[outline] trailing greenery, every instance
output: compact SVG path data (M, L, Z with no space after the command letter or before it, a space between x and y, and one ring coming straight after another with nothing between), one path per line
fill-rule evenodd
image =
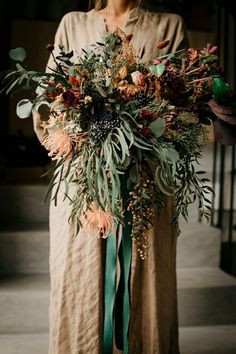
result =
M183 53L173 53L156 58L152 63L142 63L142 55L133 49L131 42L132 36L127 36L119 30L116 34L108 34L101 43L97 43L88 51L83 50L83 55L74 62L74 52L66 53L61 46L59 56L55 57L53 46L48 46L55 63L49 74L25 69L21 64L26 54L21 47L10 52L11 58L17 61L16 69L4 73L5 90L9 93L17 89L36 88L36 95L33 100L22 99L17 106L17 113L21 119L29 116L33 107L39 110L46 107L50 118L44 125L47 135L43 142L55 164L52 178L48 190L54 201L58 202L58 191L64 190L65 199L69 199L71 206L71 219L77 221L78 227L91 227L98 237L106 237L114 230L114 222L124 223L124 215L128 210L132 215L132 236L142 259L148 256L148 241L147 232L152 226L156 213L166 205L166 198L174 198L176 213L173 217L173 225L177 225L178 218L181 214L188 221L188 205L198 200L201 215L210 218L212 190L202 171L196 171L196 165L201 162L202 150L206 143L207 135L203 124L212 113L208 104L209 100L219 99L228 94L228 86L220 75L219 65L215 47L209 46L201 50L191 49ZM158 48L164 48L168 41L164 41L158 44ZM128 194L128 200L124 200L123 195L124 189Z

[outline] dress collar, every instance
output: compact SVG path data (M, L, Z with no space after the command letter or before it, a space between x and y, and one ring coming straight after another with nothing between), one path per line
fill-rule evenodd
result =
M135 26L138 25L139 22L145 10L144 10L137 7L129 11L129 16L123 30L124 30L125 33L132 33ZM105 21L105 17L104 15L99 13L97 10L93 9L89 11L88 12L87 14L89 18L90 18L98 24L100 28L102 28L103 31L106 31Z

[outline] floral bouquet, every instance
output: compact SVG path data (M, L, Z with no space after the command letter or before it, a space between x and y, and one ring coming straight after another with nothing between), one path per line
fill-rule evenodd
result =
M167 197L174 197L176 213L173 217L173 223L177 221L179 214L188 220L188 205L198 199L200 213L209 218L211 211L211 202L209 195L212 191L206 178L201 175L205 172L195 170L207 138L207 131L204 125L213 123L217 128L218 120L236 123L228 103L231 98L228 85L222 78L216 46L208 46L202 50L192 48L160 57L149 63L142 63L142 52L137 52L131 45L132 34L127 36L121 31L107 34L103 42L97 43L88 51L83 50L83 55L72 61L74 52L65 52L61 46L59 56L55 57L53 45L47 45L56 66L46 73L28 70L21 65L26 53L22 47L10 51L11 58L17 61L16 69L3 74L7 92L12 92L16 88L37 88L33 100L24 99L17 104L17 114L21 119L30 116L32 107L45 115L45 109L49 119L41 124L47 133L43 143L55 164L53 165L54 173L47 192L52 192L52 199L56 200L61 182L65 185L65 196L70 199L72 219L76 219L79 227L89 228L96 236L105 238L113 232L117 223L124 223L125 214L130 213L131 236L142 259L148 256L148 243L147 232L152 226L155 213L164 206ZM157 44L160 49L166 47L168 40ZM75 192L71 195L70 190L71 184L76 186Z

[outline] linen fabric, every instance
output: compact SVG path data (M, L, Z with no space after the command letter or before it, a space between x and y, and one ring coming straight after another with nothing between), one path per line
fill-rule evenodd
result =
M50 275L51 287L50 310L50 333L49 354L102 354L104 262L106 240L95 238L82 229L76 237L76 225L68 222L71 211L71 207L68 200L64 200L64 194L62 189L58 197L57 206L51 201L50 212ZM171 221L174 211L173 200L168 198L166 205L155 218L154 225L148 236L150 245L149 256L145 261L141 260L134 245L132 252L131 281L131 315L129 333L129 354L179 354L176 283L176 243L177 239L176 230L171 225ZM138 49L145 47L143 61L151 60L159 56L188 46L184 23L178 15L167 13L154 13L138 8L130 11L130 15L124 29L126 34L133 33L132 42L134 47ZM106 29L104 16L95 10L87 12L72 12L65 15L60 22L55 38L55 51L57 56L59 45L63 45L65 50L74 51L74 61L82 52L82 48L89 49L90 45L102 40ZM156 47L157 43L166 39L170 40L168 46L161 50ZM55 65L52 56L49 60L47 70L51 70ZM113 354L121 353L114 344ZM38 125L35 132L40 136ZM75 191L73 186L69 193Z

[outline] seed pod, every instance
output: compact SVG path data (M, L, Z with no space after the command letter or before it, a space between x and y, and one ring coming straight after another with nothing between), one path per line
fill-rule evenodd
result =
M170 40L162 40L164 41L160 41L157 45L158 50L159 49L163 49L164 48L169 44Z

